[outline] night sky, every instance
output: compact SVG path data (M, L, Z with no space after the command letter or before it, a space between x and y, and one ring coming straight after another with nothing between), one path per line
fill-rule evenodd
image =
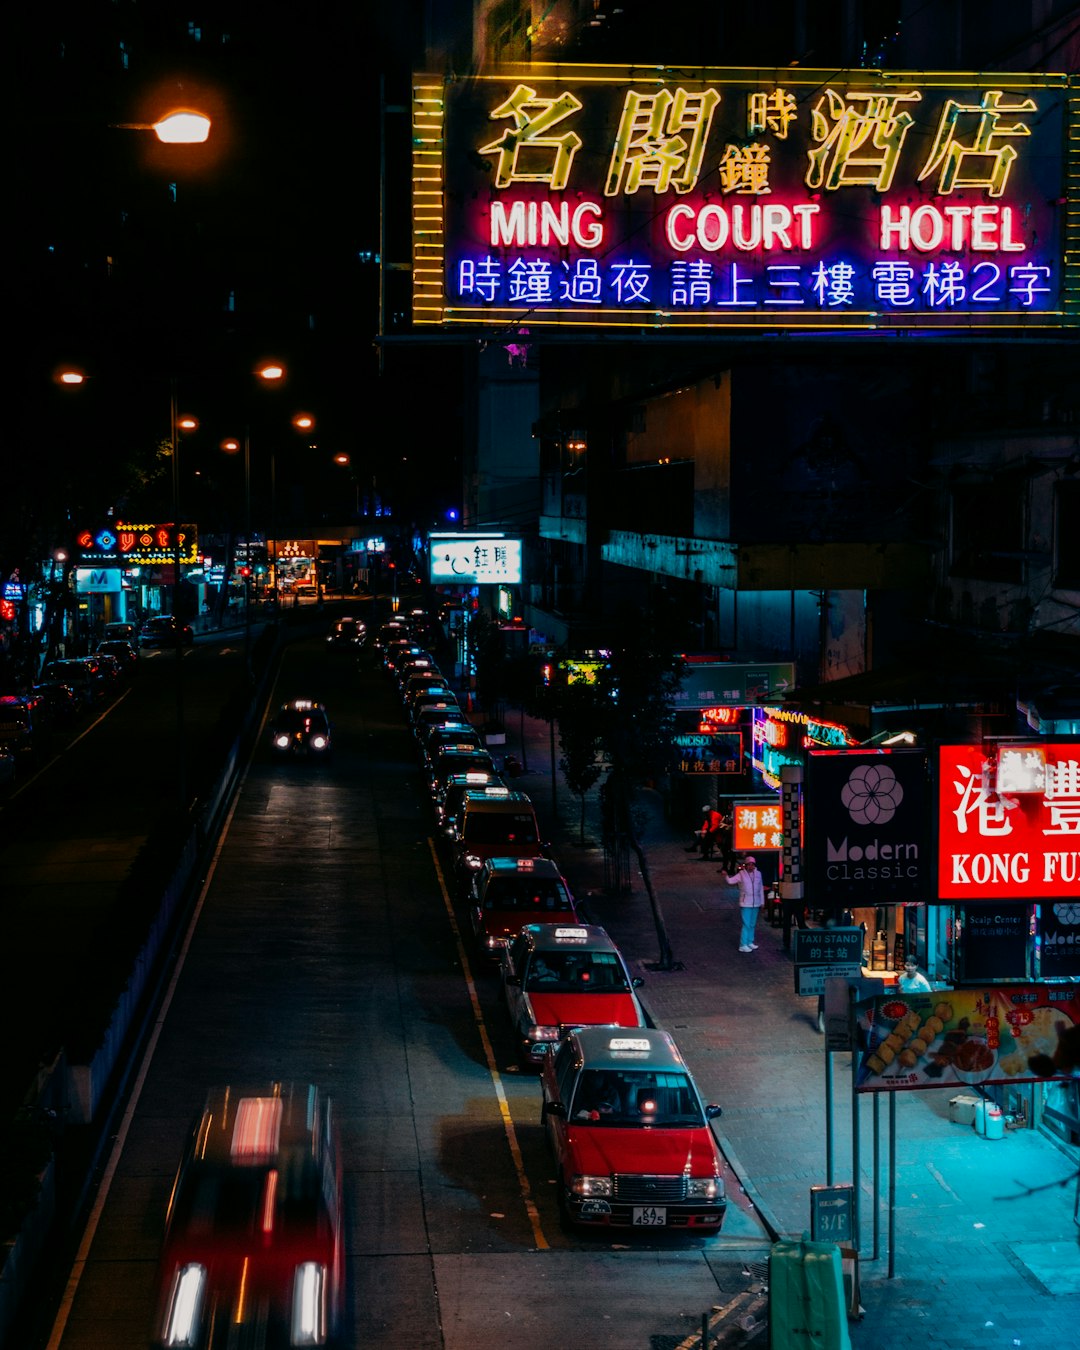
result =
M433 495L456 492L458 354L401 344L387 349L380 374L377 354L379 211L379 76L384 74L387 102L407 103L410 54L404 32L375 31L383 6L210 6L206 21L166 4L81 0L19 12L11 50L19 54L13 91L15 134L12 139L17 268L9 269L8 309L18 333L13 395L20 415L7 429L9 482L20 505L19 529L13 528L11 496L0 520L5 565L28 518L46 522L61 491L64 511L80 516L112 506L132 464L152 463L155 444L168 437L169 378L176 376L180 405L200 416L200 433L180 462L210 484L229 479L216 446L249 425L255 451L274 436L283 471L298 473L311 512L348 518L356 503L352 486L337 499L342 470L331 466L332 454L348 453L355 478L392 484L402 457L425 460ZM395 156L387 186L388 258L408 262L408 118L391 114L386 125ZM116 124L154 120L168 103L200 106L215 122L206 147L162 147L151 132L119 129ZM249 372L268 355L287 363L289 384L268 397ZM387 327L402 332L407 314L407 274L398 273L388 296ZM79 364L93 380L73 398L50 380L58 364ZM303 407L318 417L317 435L304 445L287 429L290 414ZM400 505L422 518L429 505L422 499Z

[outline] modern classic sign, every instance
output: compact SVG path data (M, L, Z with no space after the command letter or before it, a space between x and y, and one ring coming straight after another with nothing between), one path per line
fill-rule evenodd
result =
M930 801L926 755L919 751L876 751L842 750L810 753L806 767L803 867L808 894L852 906L927 900L932 878L928 825Z
M1067 75L809 70L763 71L523 64L494 69L467 80L413 79L414 322L439 324L618 325L642 328L890 329L1053 326L1076 323L1075 276L1065 273L1080 233L1079 213L1066 202L1068 85Z

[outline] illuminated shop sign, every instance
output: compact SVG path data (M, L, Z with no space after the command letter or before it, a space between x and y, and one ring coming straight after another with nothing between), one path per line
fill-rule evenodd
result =
M764 800L735 801L732 807L733 819L733 847L736 852L778 850L783 847L782 805L777 799Z
M522 540L493 535L443 534L430 535L430 581L434 584L451 582L464 585L499 583L520 585L522 574Z
M939 830L938 893L943 900L1075 900L1080 893L1080 743L1046 742L1027 748L1003 747L991 758L980 745L941 746L939 753L938 816Z
M750 705L771 694L775 697L795 685L794 663L775 663L739 664L721 661L687 661L685 657L681 686L672 700L676 709L708 708L712 705L723 705L734 708Z
M781 771L785 766L802 766L810 748L841 748L857 744L852 733L842 725L820 720L793 709L767 706L752 708L752 765L768 786L779 789Z
M843 750L811 752L805 766L805 834L802 855L807 892L833 905L867 906L883 902L915 902L927 899L933 877L928 822L930 801L926 755L920 751L879 751Z
M773 71L595 67L539 64L506 66L463 81L416 76L413 101L414 322L443 324L620 325L636 328L893 329L1054 326L1076 323L1076 244L1080 237L1080 209L1065 200L1067 75L785 70Z
M676 769L680 774L707 775L741 774L743 769L742 735L740 731L722 731L709 730L694 732L676 731L672 738L676 759Z
M97 530L83 530L76 537L80 563L87 565L118 565L126 567L175 563L178 549L181 564L191 565L198 560L197 525L183 523L178 529L173 523L157 524L131 524L119 521Z

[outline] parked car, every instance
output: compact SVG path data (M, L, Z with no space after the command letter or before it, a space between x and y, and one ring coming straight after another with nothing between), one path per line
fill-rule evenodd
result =
M137 647L130 641L122 639L104 639L97 644L95 655L112 657L117 661L123 674L128 675L132 674L137 667L139 656Z
M363 645L366 634L366 625L360 620L350 617L343 617L335 622L331 627L327 637L327 645L332 649L337 650L356 651Z
M212 1089L189 1137L170 1196L159 1268L153 1342L156 1347L204 1349L220 1346L327 1346L343 1333L344 1273L342 1165L337 1125L331 1101L314 1086L273 1083L246 1090L237 1087Z
M526 924L500 954L500 974L504 998L517 1038L519 1056L523 1064L537 1066L567 1032L586 1026L601 1025L640 1028L648 1024L635 990L643 985L641 977L632 977L617 947L602 927L556 923Z
M674 1228L705 1235L720 1233L727 1204L721 1157L708 1122L722 1113L718 1105L704 1103L675 1043L667 1032L642 1028L624 1029L596 1026L572 1032L542 1064L542 1120L556 1164L556 1185L560 1212L566 1224L645 1229Z
M96 651L93 657L97 664L103 680L108 684L119 684L125 672L119 660L112 654Z
M579 922L572 894L566 881L553 861L539 856L487 857L478 873L472 876L468 905L472 928L480 953L498 961L502 950L527 924L548 923L575 925Z
M6 752L14 756L16 763L29 760L47 751L51 728L47 702L41 695L32 694L28 696L5 695L0 697L0 753Z
M33 687L33 693L42 699L49 712L50 720L54 726L70 726L77 720L82 709L82 704L72 687L58 680L40 682Z
M544 850L534 807L527 794L502 787L489 787L465 793L462 804L458 831L454 846L454 870L459 880L464 882L480 872L486 860L493 858L543 858Z
M112 622L104 624L103 635L104 640L113 640L126 641L134 646L137 641L137 628L135 624L130 622Z
M189 624L181 622L171 615L162 615L146 620L139 632L139 647L190 647L194 641L193 629Z
M91 707L103 697L106 691L104 680L99 665L88 658L64 658L47 662L41 673L41 683L64 683L73 690L83 709Z

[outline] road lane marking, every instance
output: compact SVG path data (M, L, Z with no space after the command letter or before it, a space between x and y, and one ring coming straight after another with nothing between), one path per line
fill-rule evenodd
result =
M474 1019L481 1041L489 1073L493 1083L504 1128L536 1247L542 1251L550 1248L544 1235L538 1211L532 1196L532 1189L526 1173L520 1148L501 1077L487 1030L465 947L433 839L429 837L428 843L446 911L451 925L472 1007Z

